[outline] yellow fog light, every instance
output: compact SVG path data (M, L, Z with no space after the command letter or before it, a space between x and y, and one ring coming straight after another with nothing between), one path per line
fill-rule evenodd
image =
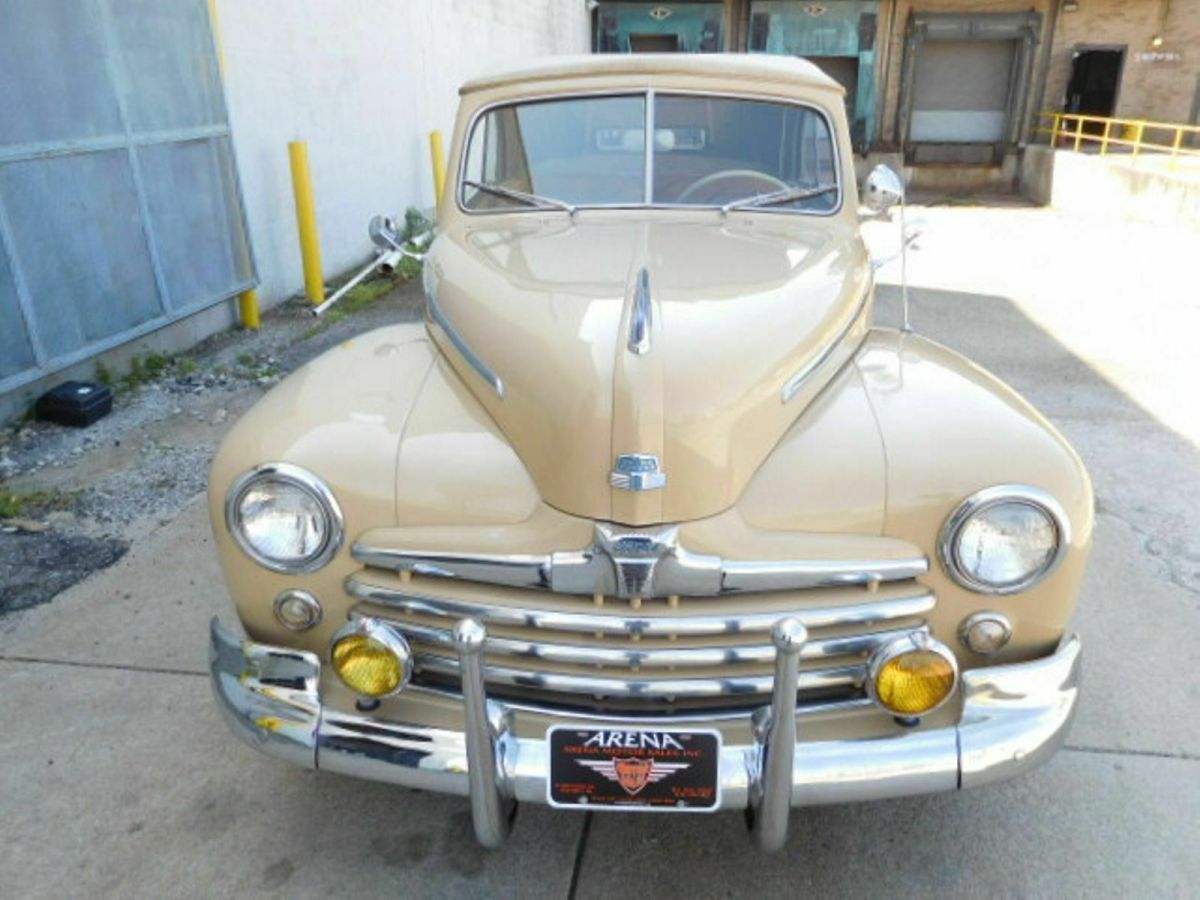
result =
M412 654L406 639L391 626L373 619L359 619L344 626L334 635L330 653L332 666L340 678L352 690L363 697L374 698L387 697L400 692L407 685L412 673Z
M916 632L908 636L894 640L876 651L868 666L867 690L873 701L897 716L913 717L927 714L942 705L952 694L957 681L958 673L956 659L947 647L922 632Z

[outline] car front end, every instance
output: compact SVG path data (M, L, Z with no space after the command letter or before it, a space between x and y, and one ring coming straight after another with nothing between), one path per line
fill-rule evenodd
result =
M781 847L792 807L957 790L1011 777L1040 764L1062 741L1078 700L1080 645L1068 627L1091 541L1091 485L1076 454L1050 424L1004 384L935 342L873 325L873 272L858 234L857 203L839 88L810 68L784 61L593 61L589 58L469 85L451 153L460 176L439 207L439 233L425 261L426 322L381 329L348 342L288 377L235 426L212 465L210 500L219 553L246 636L212 623L212 681L219 705L237 734L257 749L307 767L469 797L477 836L488 847L503 841L518 802L581 810L704 812L745 809L759 847ZM749 128L768 129L781 155L810 154L811 170L751 171L724 149ZM540 145L558 102L563 121L587 131L587 170L608 173L593 186ZM504 176L511 159L545 168L545 178ZM588 202L594 190L614 191L608 203Z

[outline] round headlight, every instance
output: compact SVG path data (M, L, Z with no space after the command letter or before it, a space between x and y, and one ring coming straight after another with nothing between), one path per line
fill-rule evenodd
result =
M956 582L973 591L994 594L1009 594L1028 589L1050 573L1060 560L1069 539L1067 519L1060 505L1045 492L1025 486L1003 485L984 490L968 498L955 510L944 526L939 548L946 571Z
M230 489L226 505L227 527L243 551L260 564L275 571L293 573L314 571L326 564L339 549L342 539L342 516L336 502L328 488L315 476L299 467L278 463L257 467L241 477Z

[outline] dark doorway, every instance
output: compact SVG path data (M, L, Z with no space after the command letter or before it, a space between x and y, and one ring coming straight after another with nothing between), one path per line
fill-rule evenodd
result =
M679 36L675 34L630 34L629 38L631 53L669 53L680 52Z
M1107 117L1111 117L1115 110L1124 54L1124 49L1100 49L1080 48L1073 51L1071 76L1067 90L1064 112Z
M845 102L848 118L852 123L855 118L855 100L857 92L859 61L858 56L842 56L834 57L808 56L808 60L818 66L823 72L831 77L846 89Z

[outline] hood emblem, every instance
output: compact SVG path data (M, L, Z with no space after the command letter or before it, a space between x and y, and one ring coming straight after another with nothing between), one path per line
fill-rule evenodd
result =
M610 475L610 486L619 489L633 491L645 491L656 490L666 487L667 477L660 466L658 457L652 454L622 454L617 457L616 464Z

